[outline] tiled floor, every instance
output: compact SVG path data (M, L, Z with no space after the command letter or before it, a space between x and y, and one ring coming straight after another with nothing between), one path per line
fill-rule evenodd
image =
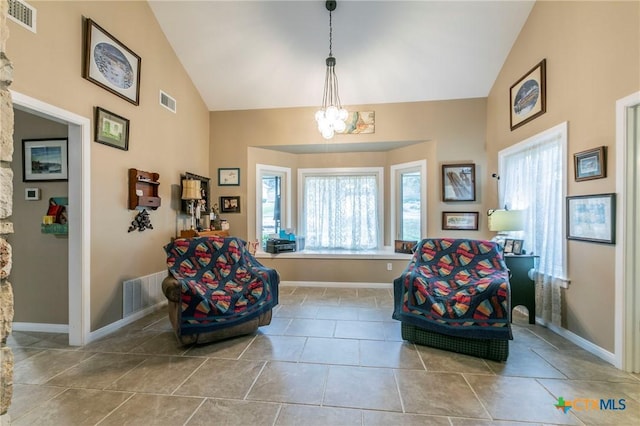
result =
M276 309L272 324L252 335L203 346L179 347L164 312L154 313L112 335L81 348L66 346L67 335L16 332L8 339L15 355L14 394L9 414L14 425L447 425L581 424L604 425L637 425L640 418L640 377L616 369L546 329L526 324L525 318L516 318L508 362L498 363L402 342L399 323L391 319L392 297L389 289L348 289L301 287L281 287L281 303ZM585 399L614 400L618 410L590 409ZM578 404L566 414L554 406L560 397Z

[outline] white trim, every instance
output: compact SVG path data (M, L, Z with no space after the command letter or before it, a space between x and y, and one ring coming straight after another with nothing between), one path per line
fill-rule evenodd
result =
M298 194L298 229L300 234L305 229L304 200L305 177L310 176L324 176L331 175L335 176L358 175L362 176L368 174L376 176L378 187L378 206L377 206L379 218L378 227L378 247L383 247L384 243L384 167L353 167L349 168L304 168L298 169L298 178L297 182Z
M632 277L628 277L627 265L632 264L633 247L627 247L633 243L626 238L627 231L626 226L628 218L634 218L637 213L633 211L633 200L627 200L628 190L628 177L635 171L627 169L627 156L630 149L627 144L627 108L640 104L640 91L616 101L616 157L615 161L617 202L616 215L616 222L615 273L614 338L615 360L614 365L618 368L628 371L638 372L640 368L638 349L640 345L640 333L637 329L637 317L640 313L634 299L638 297L639 290ZM635 170L637 174L640 170Z
M421 176L421 215L420 213L421 220L420 225L421 239L427 236L427 222L428 218L427 201L427 164L426 159L415 161L391 165L390 170L390 198L391 202L390 213L390 242L399 239L397 233L398 224L397 221L397 211L400 205L400 201L397 194L397 174L414 169L419 169Z
M575 344L585 350L595 355L601 359L615 366L615 355L608 351L581 337L568 330L550 323L546 323L536 316L536 323L547 328L557 334Z
M132 323L150 314L166 307L168 303L166 300L157 304L144 309L137 312L94 331L89 334L87 343L100 339L117 331L123 327Z
M293 286L302 287L315 287L338 288L372 288L383 289L392 288L392 283L380 283L358 282L332 282L310 281L281 281L279 284L280 287L289 287Z
M33 332L56 333L63 333L65 334L69 332L69 326L66 324L56 324L42 323L20 322L13 322L12 327L13 331L26 332Z
M284 174L284 193L281 193L281 208L281 216L284 216L284 220L281 219L281 225L283 229L291 228L292 213L292 172L291 168L261 164L256 164L256 219L255 238L261 243L262 219L262 178L265 173ZM260 251L263 246L259 243Z
M11 91L14 106L41 117L67 124L69 145L75 149L69 149L69 176L68 185L69 207L69 315L69 345L80 346L86 344L90 329L90 274L91 260L90 251L91 243L90 222L91 154L90 119L46 103L15 91Z

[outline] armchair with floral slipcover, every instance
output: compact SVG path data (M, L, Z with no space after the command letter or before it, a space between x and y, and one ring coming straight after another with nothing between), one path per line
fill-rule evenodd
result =
M262 265L251 254L243 241L234 237L212 237L183 238L177 239L165 246L169 276L162 283L163 291L169 302L169 317L177 337L182 344L205 343L254 332L260 326L269 324L271 320L271 310L278 304L278 293L279 277L277 271Z

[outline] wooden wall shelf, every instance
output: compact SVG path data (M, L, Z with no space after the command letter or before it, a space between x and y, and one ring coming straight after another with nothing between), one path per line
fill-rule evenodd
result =
M158 195L159 179L159 173L142 171L137 169L129 169L129 190L128 207L130 210L134 210L138 207L148 207L154 210L158 208L161 204L161 199Z

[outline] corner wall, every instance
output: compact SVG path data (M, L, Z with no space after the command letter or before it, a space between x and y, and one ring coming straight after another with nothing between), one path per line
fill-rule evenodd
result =
M582 2L538 1L534 6L491 91L487 103L487 151L489 168L496 169L499 151L564 121L569 123L567 195L581 195L615 192L615 101L640 90L640 2ZM564 290L563 327L575 334L610 352L614 352L614 266L615 246L567 240L569 289ZM547 112L530 122L511 132L509 123L509 88L544 57L547 61ZM608 147L607 178L580 182L574 182L573 153L603 145Z

